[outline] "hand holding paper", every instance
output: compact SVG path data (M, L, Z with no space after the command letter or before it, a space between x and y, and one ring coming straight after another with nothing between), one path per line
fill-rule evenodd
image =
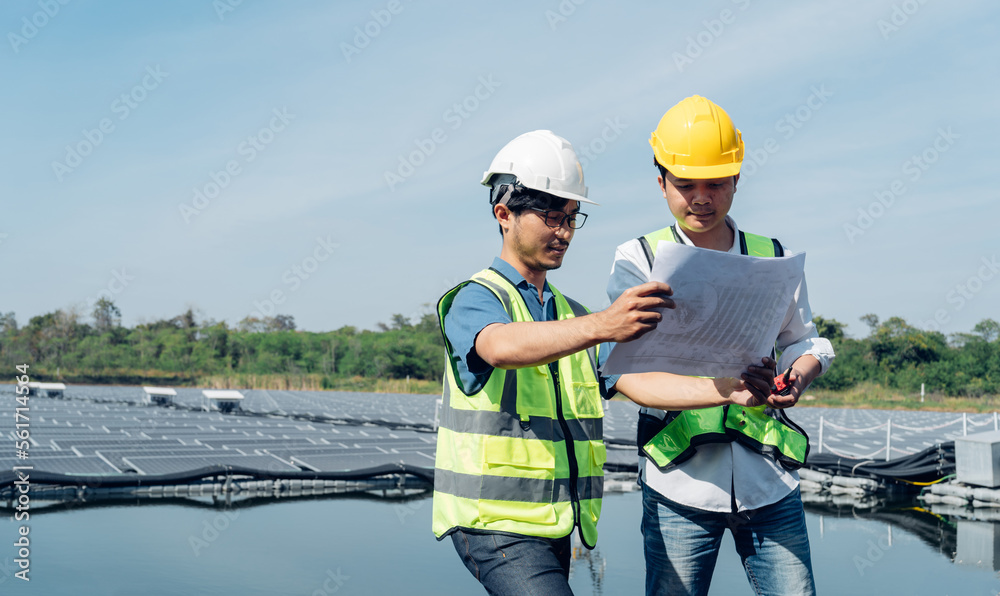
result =
M670 283L676 308L663 311L663 319L653 331L632 342L617 344L602 371L606 374L662 371L685 375L738 378L748 364L770 355L796 289L802 280L805 254L768 258L737 255L662 241L657 248L650 280Z

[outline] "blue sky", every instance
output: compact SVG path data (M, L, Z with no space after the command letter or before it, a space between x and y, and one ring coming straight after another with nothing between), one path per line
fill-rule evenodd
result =
M103 291L121 308L124 325L176 316L188 308L232 325L252 313L293 315L301 329L372 328L395 313L418 318L445 290L490 262L501 246L480 179L496 150L523 131L549 128L589 153L584 174L596 206L551 282L594 309L607 306L604 290L616 245L672 221L656 186L648 138L663 112L682 98L699 93L724 106L743 133L749 155L731 213L742 229L778 237L793 250L804 251L813 312L848 324L853 336L868 334L860 315L899 316L920 327L965 333L983 318L1000 319L1000 282L997 185L1000 8L989 2L882 1L790 2L731 0L697 3L573 1L478 3L391 1L338 2L11 0L0 5L3 138L0 148L0 265L7 274L0 312L15 311L19 323L52 310L75 308L84 314Z

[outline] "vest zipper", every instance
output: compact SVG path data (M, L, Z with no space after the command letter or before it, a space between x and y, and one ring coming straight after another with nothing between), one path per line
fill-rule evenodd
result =
M564 436L564 442L566 446L570 475L570 485L571 503L574 514L574 526L578 528L582 541L586 544L583 534L580 510L580 502L577 485L579 473L578 464L575 454L575 441L570 432L569 427L564 417L561 396L560 382L558 371L558 360L549 364L549 368L553 378L555 392L557 417Z

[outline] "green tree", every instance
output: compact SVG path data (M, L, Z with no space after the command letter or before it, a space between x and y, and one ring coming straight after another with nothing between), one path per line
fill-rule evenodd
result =
M92 311L92 316L94 320L94 327L100 334L111 330L112 328L120 326L121 320L121 313L119 309L112 300L102 297L97 300Z
M828 339L831 341L842 340L845 336L844 329L846 325L834 319L826 319L821 316L815 315L812 320L820 337Z
M879 326L879 317L874 314L870 313L858 318L863 322L869 327L871 335L873 334L878 330Z
M987 342L992 342L1000 338L1000 323L992 319L984 319L975 325L972 331L982 337Z

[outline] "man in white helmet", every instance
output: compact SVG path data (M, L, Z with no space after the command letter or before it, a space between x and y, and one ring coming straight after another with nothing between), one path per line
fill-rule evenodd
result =
M804 280L794 293L777 338L769 338L780 353L780 369L791 386L788 395L771 395L761 407L731 406L684 410L643 408L640 413L637 443L644 456L639 468L643 494L642 527L646 565L646 594L707 595L724 532L729 529L755 594L815 595L807 532L796 472L808 454L808 438L782 411L794 405L810 383L831 365L834 356L832 345L815 331ZM664 240L737 255L778 258L787 252L778 240L741 231L729 214L735 195L745 144L726 111L704 97L692 96L678 103L665 113L651 138L660 191L669 208L668 226L618 246L607 291L612 300L649 278L658 245Z
M588 218L580 209L582 203L596 204L588 198L581 165L570 143L549 131L534 131L517 137L500 150L481 182L490 189L490 202L502 236L502 250L491 266L445 294L438 305L447 358L435 471L433 529L439 540L449 536L466 566L491 594L571 594L568 584L572 533L576 527L585 546L594 548L601 505L605 451L602 439L603 396L614 381L603 378L597 371L609 351L605 342L629 341L653 329L661 319L660 309L673 308L668 284L648 282L626 290L608 309L593 314L546 282L546 272L560 267L574 233ZM728 403L758 403L768 392L773 375L768 368L750 369L746 383L737 379L697 380L665 399L658 394L658 375L628 375L625 383L634 399L655 407L687 408Z

